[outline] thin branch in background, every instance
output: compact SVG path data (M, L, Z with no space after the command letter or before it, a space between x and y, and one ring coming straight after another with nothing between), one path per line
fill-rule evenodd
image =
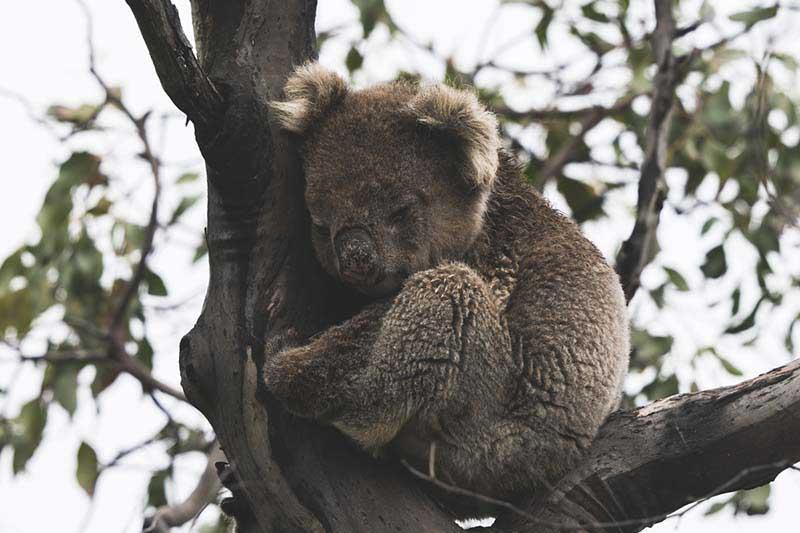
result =
M217 471L216 464L227 461L218 443L216 441L208 454L206 466L197 484L189 496L182 502L172 505L163 506L157 509L153 516L145 520L142 532L159 533L168 533L170 528L182 526L188 522L197 518L200 514L216 497L222 487Z
M141 157L147 161L153 178L155 189L148 223L145 230L144 242L140 251L140 258L120 300L114 308L110 325L106 332L96 325L77 318L65 317L64 322L71 327L80 330L101 342L107 343L108 347L105 353L85 350L58 351L50 352L40 355L24 355L19 347L15 347L21 362L44 362L53 364L68 363L85 363L89 362L97 364L107 362L138 380L147 392L158 391L185 402L186 399L183 392L156 379L144 364L127 353L124 344L125 331L124 320L131 302L138 292L147 270L147 261L152 250L155 234L158 228L158 211L161 189L160 162L152 149L146 126L148 114L138 117L123 103L118 92L109 85L98 72L95 61L95 54L92 34L93 30L91 14L83 0L75 0L83 11L86 19L89 68L92 75L105 93L105 103L97 108L101 109L107 104L111 104L122 112L133 124L143 147Z
M60 140L61 140L61 136L53 124L41 115L33 104L23 95L4 87L0 87L0 96L7 99L14 101L21 105L29 119L45 128L50 133Z
M545 161L542 170L537 176L536 186L541 189L548 180L561 174L565 166L577 157L579 147L583 144L586 134L599 124L602 120L611 115L626 109L630 106L635 96L624 96L615 105L609 108L596 107L582 117L579 133L571 137L569 141L563 144L559 150Z
M108 469L116 467L120 462L123 459L129 455L145 448L160 440L160 434L156 434L140 443L120 451L107 463L100 466L98 473L99 475Z
M496 106L492 109L496 114L501 115L505 118L524 124L534 121L561 121L584 120L592 116L597 116L602 119L603 118L626 111L630 106L635 98L641 95L637 93L633 93L622 97L613 105L609 107L598 105L594 105L573 110L547 109L517 111L506 106Z
M185 397L182 392L155 379L149 369L143 364L129 355L124 347L124 321L130 304L136 295L147 271L147 261L152 250L155 236L158 226L158 211L161 195L161 164L152 147L146 125L149 112L137 118L120 98L119 93L111 88L98 71L95 59L92 18L87 6L83 0L76 0L85 13L89 67L92 75L105 93L106 100L122 112L134 126L143 148L141 157L148 163L154 184L154 193L148 222L144 234L144 240L140 252L140 259L113 313L108 332L109 346L108 357L116 362L120 369L128 373L140 381L146 390L158 390L185 402Z
M25 362L45 362L58 364L59 363L96 363L109 361L107 354L103 353L89 352L78 350L72 351L60 351L50 352L40 355L33 356L20 354L18 360Z
M656 232L666 192L665 175L668 137L672 119L676 87L679 80L678 63L672 52L672 42L676 31L671 0L655 0L656 28L652 35L652 46L657 70L654 80L650 116L645 137L645 155L639 183L636 220L630 236L623 244L617 257L616 267L627 300L630 301L640 286L641 273L654 254L656 242Z

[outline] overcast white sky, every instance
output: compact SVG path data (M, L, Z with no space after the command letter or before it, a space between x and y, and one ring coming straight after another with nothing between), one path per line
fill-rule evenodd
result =
M81 393L79 409L72 422L61 409L52 408L44 442L24 474L11 478L10 452L0 454L0 533L60 531L138 532L149 471L164 466L164 455L154 448L134 455L125 467L112 470L102 476L94 507L74 481L75 451L83 439L95 446L102 461L149 436L163 424L163 418L133 380L123 376L114 388L101 397L102 413L98 416L86 390ZM99 99L100 93L87 71L84 17L76 3L68 0L32 0L5 3L0 21L0 87L24 96L39 114L51 103L76 104ZM0 172L4 189L0 199L0 258L34 235L33 222L44 194L55 175L55 165L69 154L48 132L32 120L25 106L0 92ZM487 53L535 24L535 18L518 9L497 19L484 46L477 44L497 4L495 0L399 0L387 2L399 23L421 41L432 40L441 55L454 54L461 65L473 63L481 48ZM95 43L100 70L111 83L124 86L126 101L138 112L153 109L174 114L174 108L163 94L126 3L121 0L89 0L95 28ZM681 519L656 526L652 531L710 532L750 531L797 532L796 502L800 494L800 474L784 473L775 484L772 512L765 518L716 516L706 520L698 510ZM203 223L203 210L197 208L190 219L198 233L186 235L185 242L169 243L154 259L156 270L163 273L174 301L202 293L206 275L205 265L187 268L188 245L196 241ZM178 386L177 342L198 315L201 299L196 297L178 313L156 315L148 331L158 355L155 372L161 380ZM362 84L389 78L408 61L432 77L440 77L443 65L405 47L387 51L380 30L361 52L366 56L365 68L355 81ZM665 253L677 265L697 266L706 247L693 237L699 220L683 220L667 212L661 230ZM82 146L109 155L109 171L125 184L137 184L145 172L130 160L137 147L119 136L90 136L73 142L72 148ZM174 162L174 176L183 168L200 168L191 128L174 119L166 129L163 159ZM613 212L626 222L590 227L590 235L609 256L627 228L632 189L622 192ZM734 358L751 375L786 362L786 355L772 348L781 344L767 332L759 347L766 355L755 359L743 352ZM319 0L318 28L323 29L354 21L355 11L346 0ZM11 401L0 407L9 416L38 391L39 374L30 367L17 376ZM177 482L169 495L173 497L186 495L205 464L200 454L180 460L176 466ZM698 318L696 307L678 311L691 334L700 337L724 325L716 317ZM354 30L324 50L320 61L340 70ZM547 65L536 47L524 44L507 51L506 59L541 67ZM514 105L545 104L547 91L510 92ZM790 48L797 40L798 18L790 18L777 32ZM552 52L547 60L572 59L580 76L580 58L567 46ZM700 378L708 387L732 380L711 367ZM126 209L144 220L147 186ZM719 11L735 11L758 2L739 0L716 3ZM187 406L174 406L182 419L202 424L202 419ZM0 382L4 387L11 378L12 364L0 361ZM175 1L186 24L189 19L188 0ZM646 19L649 1L633 0ZM168 202L176 200L174 190L167 189ZM572 10L581 3L567 0L566 5ZM81 382L89 382L91 375L81 374ZM749 268L746 257L738 268ZM603 143L602 131L594 142Z

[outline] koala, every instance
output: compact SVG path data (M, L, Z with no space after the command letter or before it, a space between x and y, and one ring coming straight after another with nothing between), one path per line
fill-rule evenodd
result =
M334 426L368 451L395 454L447 483L507 502L519 502L549 488L572 468L592 442L603 420L617 407L628 362L629 339L626 303L617 275L573 221L557 211L524 179L520 165L502 148L496 119L471 92L446 86L393 82L354 91L337 75L312 62L298 68L285 85L285 100L270 103L274 119L298 139L304 168L305 194L314 252L323 269L354 296L368 301L356 314L308 339L288 342L264 363L265 387L294 414ZM479 516L487 512L469 504L444 502L458 517Z

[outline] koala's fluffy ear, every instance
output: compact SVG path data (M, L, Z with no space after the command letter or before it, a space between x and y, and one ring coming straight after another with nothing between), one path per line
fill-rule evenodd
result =
M284 129L300 135L305 134L313 124L327 113L330 109L344 98L348 90L345 80L335 73L326 69L314 62L309 62L297 68L293 74L288 78L284 91L286 101L271 101L269 106L278 122Z
M450 137L459 152L458 172L473 188L487 189L491 187L498 168L498 150L501 146L496 117L483 106L472 92L456 89L443 85L436 85L421 88L409 104L410 110L417 123L431 130Z

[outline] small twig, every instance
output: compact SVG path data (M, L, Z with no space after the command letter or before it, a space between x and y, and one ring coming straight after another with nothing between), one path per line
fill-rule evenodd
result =
M512 109L506 106L494 106L493 111L507 119L524 123L534 121L562 121L585 120L589 117L599 117L600 119L626 111L630 106L633 100L640 95L637 92L620 98L614 105L608 107L597 105L571 110L549 109L518 111Z
M152 390L156 390L182 401L187 402L186 397L182 391L164 383L155 378L147 367L138 360L131 357L126 353L118 362L121 369L138 380L146 391Z
M114 361L117 366L140 381L146 390L157 390L182 401L186 401L184 393L154 378L148 368L143 364L129 355L125 349L123 340L124 334L123 326L127 311L138 291L147 270L147 261L152 250L155 236L158 226L158 211L161 193L160 163L152 148L146 126L149 113L139 117L135 116L100 74L95 61L92 18L87 6L83 0L76 0L84 12L86 23L86 33L89 67L91 74L105 93L106 102L112 104L124 114L134 126L143 148L141 156L149 165L154 184L154 193L148 222L144 234L144 240L140 252L140 258L124 291L112 314L108 332L103 338L109 342L107 358Z
M31 356L20 354L19 361L33 362L64 363L93 363L109 361L108 355L104 353L88 352L77 350L76 351L54 352L50 352L40 355Z
M215 497L222 487L217 471L216 463L227 461L218 443L215 443L208 455L206 467L193 491L183 502L158 508L153 516L146 520L142 531L146 533L168 533L171 527L179 527L196 518Z
M112 460L105 464L100 466L99 473L116 466L120 463L120 461L129 455L138 451L160 440L160 435L157 434L129 448L124 449L118 452L112 459Z
M25 355L20 352L17 359L21 362L31 362L35 363L44 362L55 364L82 363L109 363L121 371L129 374L140 382L146 391L151 391L155 390L171 396L176 399L186 402L186 398L183 392L155 378L147 367L139 361L131 357L126 353L122 356L117 355L111 356L107 353L77 351L49 352L42 355ZM113 352L121 349L124 353L124 348L115 347L112 343L108 352Z
M61 137L54 125L40 114L32 103L23 95L14 91L4 87L0 87L0 96L15 101L21 105L30 120L46 128L51 134L60 139Z

